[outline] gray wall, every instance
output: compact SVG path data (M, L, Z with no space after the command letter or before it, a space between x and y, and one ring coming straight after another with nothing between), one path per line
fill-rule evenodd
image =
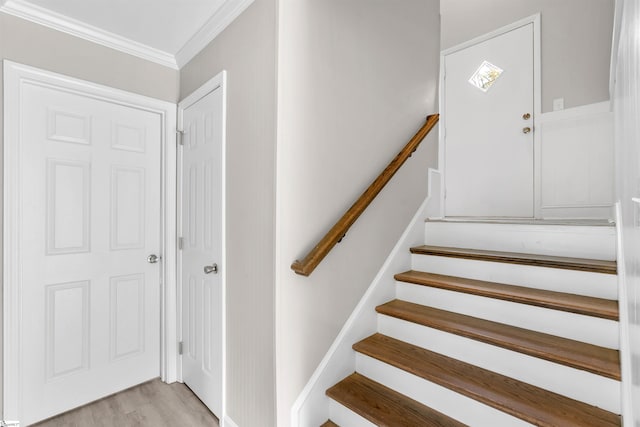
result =
M227 413L237 425L244 427L269 427L275 425L274 342L274 231L276 120L276 0L256 0L242 15L228 27L207 47L181 70L181 99L224 69L227 70L228 85L227 100L227 227Z
M400 7L396 0L280 0L279 44L277 253L276 311L278 427L289 426L292 405L374 277L426 195L428 167L436 164L437 156L434 137L430 146L426 141L371 205L343 240L308 278L296 275L289 267L293 261L304 256L382 170L424 122L426 115L436 112L439 62L439 0L403 0Z
M609 70L613 25L614 0L441 0L442 28L442 48L446 49L536 13L541 12L542 88L542 112L552 111L552 103L554 98L565 98L565 108L609 100Z
M636 0L619 0L624 10L620 27L619 49L616 53L617 60L616 81L613 97L615 128L616 162L616 200L620 203L621 221L618 225L620 231L624 258L619 254L618 272L623 284L620 300L621 327L623 333L621 342L622 358L623 408L624 426L640 426L640 256L640 231L637 218L637 207L631 199L640 196L640 153L638 119L640 112L640 26L640 2Z
M0 12L0 58L33 66L74 77L148 96L168 101L175 102L178 96L178 71L113 50ZM3 143L3 101L2 84L0 83L0 148ZM0 170L2 163L2 149L0 149ZM0 173L0 193L2 188L2 173ZM0 316L0 334L2 330L2 316ZM2 70L0 66L0 82L2 81ZM0 312L3 305L0 297ZM0 362L2 353L0 340ZM0 391L0 413L2 398Z

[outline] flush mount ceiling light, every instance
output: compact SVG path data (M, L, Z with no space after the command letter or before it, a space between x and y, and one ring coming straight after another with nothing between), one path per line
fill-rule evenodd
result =
M503 72L503 70L487 61L484 61L469 80L469 83L476 87L484 92L487 92L501 75Z

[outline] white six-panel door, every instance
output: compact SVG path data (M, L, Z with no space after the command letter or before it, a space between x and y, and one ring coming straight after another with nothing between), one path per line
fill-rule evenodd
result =
M529 23L458 50L444 54L444 109L443 113L445 150L445 215L449 217L534 217L534 23ZM479 87L472 82L485 82Z
M182 117L184 133L182 151L182 180L181 224L183 243L181 253L182 312L182 340L183 344L182 365L183 380L209 408L213 413L222 419L223 373L223 325L224 321L223 288L223 230L222 226L223 186L223 85L215 86L209 91L199 91L185 101Z
M18 392L19 411L11 415L26 425L95 400L160 375L160 344L161 264L147 262L150 254L161 255L161 137L163 124L159 114L45 84L20 84L20 111L13 113L12 120L19 120L18 173L19 212L18 227L20 262L16 277L20 278L18 317L20 330L8 329L11 335L19 334L19 375L20 383L6 394Z

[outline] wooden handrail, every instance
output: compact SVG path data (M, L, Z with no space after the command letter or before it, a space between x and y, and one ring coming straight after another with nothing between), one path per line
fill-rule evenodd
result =
M422 127L400 152L340 219L309 253L301 261L297 260L291 265L292 270L298 274L308 277L338 242L340 242L350 228L380 192L400 168L418 147L421 142L439 121L439 113L427 117L426 123Z

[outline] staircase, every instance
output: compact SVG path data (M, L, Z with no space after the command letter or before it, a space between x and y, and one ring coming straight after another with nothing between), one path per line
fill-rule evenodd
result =
M530 426L621 426L619 337L614 227L609 226L546 224L517 224L454 222L426 222L425 246L411 248L412 270L396 274L396 299L377 307L378 324L377 333L353 344L356 355L356 371L327 390L330 401L330 419L323 426L359 427L364 426L472 426L487 427Z

